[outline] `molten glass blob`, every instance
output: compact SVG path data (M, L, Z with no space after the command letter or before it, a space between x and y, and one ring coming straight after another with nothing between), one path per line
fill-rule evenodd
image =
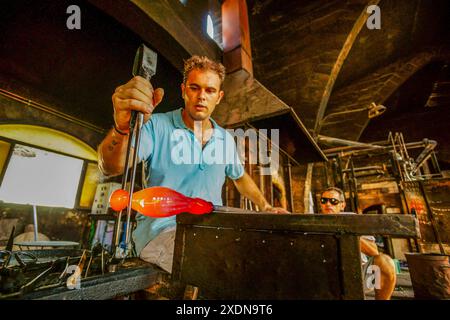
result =
M131 207L136 211L146 216L157 218L167 217L185 212L198 215L212 212L213 208L213 204L212 203L199 198L191 198L169 188L165 187L151 187L135 192L132 197ZM113 210L118 211L125 209L127 207L129 199L129 194L126 190L118 189L111 194L110 201L110 205Z

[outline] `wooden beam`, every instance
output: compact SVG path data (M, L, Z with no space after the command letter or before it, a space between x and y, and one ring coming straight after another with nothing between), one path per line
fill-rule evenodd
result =
M294 231L309 233L332 233L362 235L390 235L396 237L420 237L419 225L417 219L410 215L388 214L384 215L370 214L359 215L355 214L321 214L305 215L277 214L256 212L252 213L243 213L237 209L235 213L232 208L228 208L226 213L217 210L210 214L201 216L188 214L182 214L177 216L177 223L185 225L201 225L201 227L234 228L245 230L266 229L282 231L288 229Z
M311 213L313 212L309 212L310 205L310 197L311 187L312 177L313 167L314 163L308 163L307 166L307 171L305 180L304 191L303 199L304 201L304 209L305 213Z
M183 60L194 54L205 55L216 60L221 60L222 54L221 50L215 42L206 35L206 31L202 30L203 22L203 16L199 13L190 11L177 1L172 1L154 0L150 1L140 0L116 0L112 2L108 0L87 0L92 4L106 13L137 34L145 41L149 43L157 50L180 71L183 72Z
M333 88L335 83L343 64L349 53L355 41L361 30L366 23L367 19L369 15L367 12L367 7L371 5L377 5L381 0L371 0L363 10L354 25L352 29L348 35L346 40L339 54L331 72L326 85L323 92L316 116L314 128L314 132L316 133L320 132L321 125L321 121L325 113L326 108Z
M226 0L222 5L222 29L224 49L224 63L228 73L243 69L253 76L253 71L251 50L250 43L250 36L247 6L245 0Z
M212 59L217 60L221 59L222 53L218 45L206 33L206 22L205 18L208 11L207 2L204 2L203 12L196 11L183 6L179 1L175 0L170 1L164 0L130 0L165 30L190 54L205 55Z

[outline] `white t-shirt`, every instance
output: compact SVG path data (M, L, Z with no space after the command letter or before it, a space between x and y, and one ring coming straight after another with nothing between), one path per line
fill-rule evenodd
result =
M368 262L368 256L361 252L361 260L363 264L364 264ZM366 240L375 242L375 240L376 240L374 236L373 236L363 235L365 236L361 236L361 238L366 239Z
M376 240L374 236L366 235L364 235L360 237L366 240L375 242ZM361 258L362 264L364 264L368 262L368 256L361 252ZM341 214L355 214L357 213L351 212L341 212Z

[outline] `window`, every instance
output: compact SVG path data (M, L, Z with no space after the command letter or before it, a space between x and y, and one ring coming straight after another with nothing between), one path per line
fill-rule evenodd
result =
M44 206L74 208L79 182L83 166L83 160L39 149L26 146L17 143L14 148L3 178L0 188L0 200L10 203L25 204Z
M27 125L0 125L0 202L81 209L91 209L96 189L100 176L96 161L96 152L89 146L74 137L58 131L42 127Z

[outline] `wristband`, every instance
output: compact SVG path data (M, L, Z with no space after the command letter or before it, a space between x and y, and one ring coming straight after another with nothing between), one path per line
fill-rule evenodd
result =
M113 129L114 128L115 131L121 135L125 136L129 134L129 132L124 132L118 129L114 123Z

